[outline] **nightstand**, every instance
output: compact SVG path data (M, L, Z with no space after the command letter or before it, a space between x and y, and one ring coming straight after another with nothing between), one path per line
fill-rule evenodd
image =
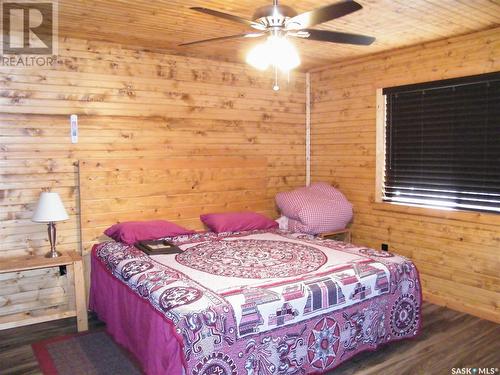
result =
M346 228L341 230L331 232L327 232L318 234L319 237L323 239L328 239L337 240L349 243L351 242L351 233L350 229Z
M0 258L0 274L5 273L18 272L45 268L66 266L68 273L68 282L73 281L74 289L74 301L68 310L52 312L47 312L42 314L20 313L0 317L0 330L69 317L76 316L77 320L77 328L79 332L88 330L88 320L85 293L85 288L82 257L75 252L68 252L57 258L48 258L41 256L32 256L9 258Z

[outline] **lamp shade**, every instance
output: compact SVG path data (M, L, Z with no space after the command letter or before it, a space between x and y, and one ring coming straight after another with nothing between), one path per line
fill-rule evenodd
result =
M39 199L38 204L34 213L32 217L32 221L37 222L43 222L47 223L50 222L63 221L68 219L68 215L65 209L58 193L50 192L42 192Z

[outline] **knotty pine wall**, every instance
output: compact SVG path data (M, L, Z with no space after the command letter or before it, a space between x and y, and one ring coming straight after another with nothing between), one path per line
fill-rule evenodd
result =
M464 36L344 62L311 73L312 87L312 181L326 180L338 184L340 188L354 204L353 242L377 248L383 243L388 243L391 250L409 257L415 261L420 271L423 284L424 298L429 301L500 322L500 220L499 215L455 214L444 211L395 208L391 205L375 203L376 133L376 89L385 87L485 73L500 70L500 28Z
M80 250L77 170L74 164L78 159L101 158L145 158L239 156L267 157L267 204L261 210L274 215L274 195L278 191L305 184L305 76L300 73L293 75L289 85L284 82L278 94L272 91L272 75L258 72L243 65L161 54L107 43L68 39L60 42L59 61L56 67L45 69L0 68L0 258L26 254L42 254L49 250L45 225L32 223L30 218L40 192L49 187L60 194L70 215L70 220L58 224L58 250ZM64 278L58 278L56 269L1 275L0 284L0 318L8 314L42 314L65 305L68 300ZM71 145L69 133L69 114L79 114L79 142ZM198 218L175 217L182 224L199 223Z

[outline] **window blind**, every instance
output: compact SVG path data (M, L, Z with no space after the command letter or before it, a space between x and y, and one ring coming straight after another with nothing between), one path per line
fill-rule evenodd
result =
M388 88L382 90L386 100L385 169L383 192L383 200L388 201L420 205L446 207L461 209L500 212L500 72L475 76Z

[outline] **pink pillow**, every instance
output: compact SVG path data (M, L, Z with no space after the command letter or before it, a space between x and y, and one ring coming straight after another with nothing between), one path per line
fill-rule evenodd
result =
M352 217L352 206L346 201L328 199L320 196L318 196L313 200L308 202L307 206L302 207L299 213L298 220L294 223L288 223L292 224L290 229L292 229L295 223L295 229L291 231L314 234L329 232L344 229L350 221Z
M253 212L232 212L228 213L216 213L204 214L200 216L200 220L211 230L216 233L227 232L233 232L253 230L257 230L272 229L278 227L278 223L274 220L270 219L263 215Z
M153 220L151 221L132 221L119 223L112 226L105 230L104 234L116 241L128 244L133 244L139 241L152 240L170 236L174 236L194 233L196 232L177 225L171 222L163 220Z
M277 206L279 207L282 214L287 217L293 219L298 219L298 214L301 207L311 198L311 194L309 188L303 187L292 191L282 192L278 193L275 198Z
M300 188L294 191L276 194L276 202L282 214L289 218L288 225L289 230L296 232L315 234L344 229L351 220L353 213L351 204L341 192L328 184L323 182L311 184L309 187Z
M331 199L338 201L347 201L347 199L340 191L329 184L324 182L316 182L318 183L314 183L309 186L309 190L312 192L316 192L324 195Z

